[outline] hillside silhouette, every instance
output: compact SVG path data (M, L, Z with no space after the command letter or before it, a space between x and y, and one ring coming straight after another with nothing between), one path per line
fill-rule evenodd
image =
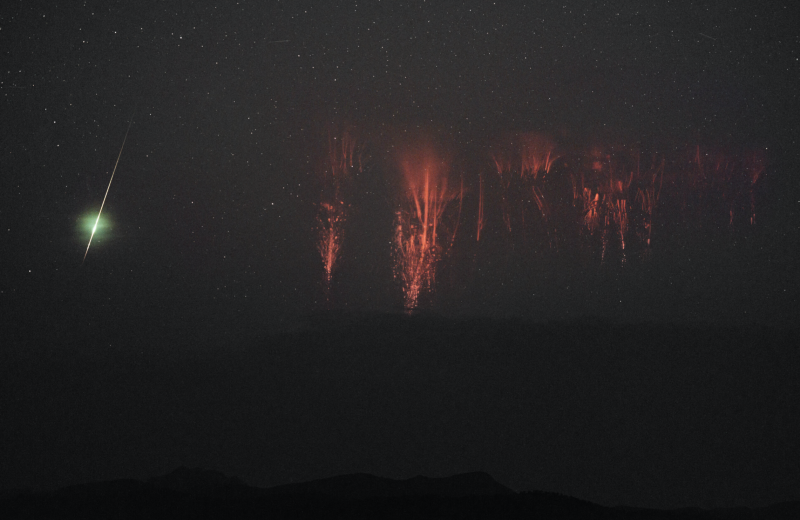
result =
M203 357L173 354L155 362L137 354L110 366L86 344L54 350L44 370L18 370L12 383L50 396L48 403L21 401L3 412L6 423L20 429L7 448L9 456L0 497L0 517L185 517L262 517L267 510L276 518L426 516L529 517L534 510L551 517L642 515L642 511L698 506L708 510L672 510L669 515L708 515L713 508L735 506L761 507L797 499L795 450L798 350L798 330L751 326L627 323L596 320L538 323L518 319L447 317L433 315L324 312L299 318L282 332L271 331L247 342L233 343ZM153 476L166 460L224 468L240 477L183 468L146 480L110 480L118 476ZM774 517L797 506L793 503L771 509L724 510L741 518ZM60 427L38 431L34 417L48 417ZM37 460L58 460L58 467L33 466ZM33 493L11 488L56 489ZM399 481L376 475L413 476ZM226 448L212 455L221 438ZM72 429L78 440L60 433Z
M374 498L436 496L440 497L457 498L471 496L497 496L515 494L512 490L498 483L488 474L481 472L474 472L443 478L431 478L419 476L404 480L396 480L365 474L357 474L321 479L303 483L289 484L269 489L270 493L291 495L292 494L314 494L349 500L356 500Z
M246 485L240 479L227 477L220 472L198 469L179 468L170 473L144 482L128 479L71 486L50 492L17 492L0 496L0 518L80 518L84 519L127 518L263 518L294 519L321 518L457 518L644 519L717 519L740 520L795 519L800 517L800 502L790 502L759 509L742 508L718 510L684 509L673 511L602 506L556 493L532 492L517 493L498 483L488 473L474 472L441 478L415 477L402 481L365 474L351 474L264 489Z

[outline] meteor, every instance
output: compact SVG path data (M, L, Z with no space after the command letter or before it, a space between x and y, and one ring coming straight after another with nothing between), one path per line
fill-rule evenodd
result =
M110 188L116 170L131 126L133 118L133 115L131 118L121 147L110 179L97 217L91 233L90 238L83 258L82 265L84 263L90 247L92 240L97 228Z
M484 208L484 198L483 175L479 173L479 203L477 225L477 236L476 241L479 241L481 232L485 225Z

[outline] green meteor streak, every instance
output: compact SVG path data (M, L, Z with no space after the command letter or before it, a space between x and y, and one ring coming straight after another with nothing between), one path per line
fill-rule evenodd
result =
M89 251L90 246L98 225L110 188L112 182L127 138L127 136L131 126L133 117L132 117L130 121L120 150L106 191L99 212L92 230L91 235L83 258L82 265Z

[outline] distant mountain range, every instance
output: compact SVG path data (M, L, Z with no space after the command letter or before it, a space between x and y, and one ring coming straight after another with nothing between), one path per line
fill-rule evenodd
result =
M790 502L759 509L740 508L711 510L685 509L669 511L620 507L610 508L555 493L533 492L517 493L495 481L490 475L480 472L468 473L442 478L414 477L402 481L365 474L346 475L264 489L248 486L238 479L210 470L179 468L169 474L146 481L120 480L71 486L54 491L36 493L20 491L0 493L0 518L226 518L265 518L288 519L329 518L450 518L645 519L716 519L737 520L800 519L800 502Z
M404 480L396 480L365 474L354 474L279 486L266 490L272 494L316 494L350 500L358 500L374 498L433 496L455 498L474 496L512 495L514 491L498 483L488 474L481 472L473 472L442 478L431 478L419 476Z

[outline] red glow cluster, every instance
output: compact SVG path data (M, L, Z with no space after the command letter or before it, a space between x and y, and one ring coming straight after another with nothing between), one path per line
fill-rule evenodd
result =
M456 246L482 248L486 238L505 236L504 241L514 248L528 243L538 250L559 250L563 244L580 244L582 249L596 252L600 262L606 262L611 251L622 265L636 252L644 259L651 257L654 241L666 221L676 227L705 225L732 230L743 223L756 224L756 187L766 168L765 151L734 153L702 145L666 148L670 151L643 151L640 147L596 144L588 147L569 147L543 134L529 132L507 136L489 146L485 162L467 166L460 174L460 182L454 183L449 163L429 145L407 150L398 160L402 188L398 194L393 241L394 273L402 289L405 309L416 309L423 295L434 293L437 269L442 259ZM351 180L353 171L362 171L360 147L349 131L328 140L328 166L323 176L323 196L319 206L317 244L324 268L326 293L330 291L331 279L341 250L348 205L343 194L343 186ZM474 178L465 209L476 217L475 242L455 241L465 196L464 175Z

